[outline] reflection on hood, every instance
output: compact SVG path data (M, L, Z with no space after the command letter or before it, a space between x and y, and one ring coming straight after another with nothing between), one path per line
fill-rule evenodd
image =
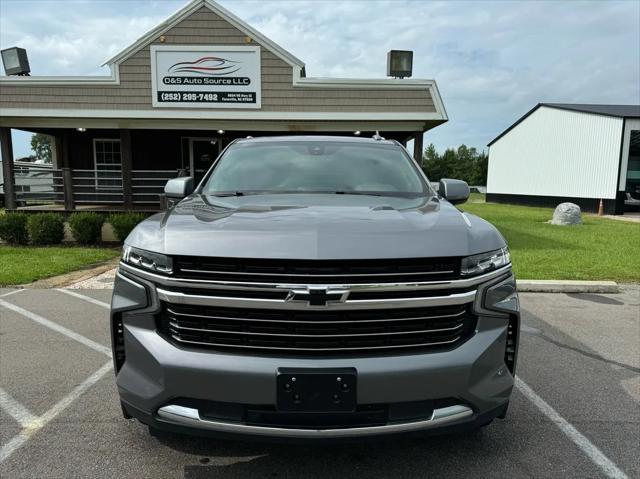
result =
M173 208L172 214L179 215L192 215L201 221L208 222L212 222L229 216L236 213L263 213L294 209L306 208L306 206L283 205L251 204L232 206L221 201L213 203L210 198L203 195L199 195L187 199L181 202Z

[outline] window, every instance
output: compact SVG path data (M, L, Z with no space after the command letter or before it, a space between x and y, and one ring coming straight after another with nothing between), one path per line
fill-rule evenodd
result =
M370 144L356 142L300 141L285 141L246 143L239 143L228 149L216 166L205 187L206 194L215 194L219 192L304 193L324 193L333 192L363 194L370 193L403 196L422 196L428 191L411 160L403 152L401 148L394 145Z
M122 175L121 171L122 167L121 158L120 139L94 139L94 152L96 189L122 189Z

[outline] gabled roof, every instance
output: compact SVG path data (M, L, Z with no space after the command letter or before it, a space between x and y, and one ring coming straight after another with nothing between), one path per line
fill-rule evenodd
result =
M487 144L487 146L490 146L505 135L539 108L542 106L564 110L580 112L608 116L623 118L640 118L640 105L623 105L601 104L575 104L553 103L538 103L535 107L531 109L505 130Z
M133 43L105 62L103 66L107 65L111 66L115 64L119 64L137 52L150 44L156 39L195 12L204 6L209 9L242 32L269 50L284 61L292 66L297 66L304 69L304 63L293 55L252 27L212 0L192 0L191 2L141 37Z

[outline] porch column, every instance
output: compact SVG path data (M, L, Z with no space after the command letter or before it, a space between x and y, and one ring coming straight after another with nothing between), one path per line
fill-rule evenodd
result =
M422 166L423 160L423 133L424 132L420 131L415 133L414 138L414 159L418 164L418 165Z
M15 210L17 206L15 191L15 181L14 160L11 133L10 127L0 127L0 150L2 154L3 184L5 207L8 210Z
M130 129L120 129L120 138L121 158L122 178L123 200L124 208L128 210L133 208L132 179L132 162L131 139Z
M72 171L70 167L69 155L68 132L63 132L55 137L55 145L57 168L61 169L62 177L62 185L63 201L65 210L69 211L75 209L72 175Z
M64 210L69 211L74 210L75 206L74 201L73 189L72 170L66 167L61 169L62 173Z
M70 168L69 161L68 136L67 132L62 132L55 136L55 155L56 161L55 168Z

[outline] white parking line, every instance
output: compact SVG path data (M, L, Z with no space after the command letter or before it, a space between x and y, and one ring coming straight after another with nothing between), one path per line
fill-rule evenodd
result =
M37 418L31 412L18 402L3 389L0 387L0 408L19 423L24 428Z
M9 296L20 292L25 291L22 289L17 289L0 295L0 298Z
M77 292L66 289L57 289L55 290L77 298L102 307L110 310L110 304L98 300L88 296L77 293Z
M522 393L548 418L570 439L598 466L607 477L618 479L628 479L628 476L613 463L603 452L566 420L523 381L518 377L515 378L515 384L518 390Z
M46 327L77 341L90 348L111 357L111 349L88 338L53 322L43 317L18 306L0 299L0 306L13 311Z
M29 423L24 426L23 430L0 449L0 464L7 459L17 450L25 444L31 436L41 429L56 417L93 385L99 381L113 366L111 360L75 388L71 393L63 398L50 409L41 416L33 418Z

